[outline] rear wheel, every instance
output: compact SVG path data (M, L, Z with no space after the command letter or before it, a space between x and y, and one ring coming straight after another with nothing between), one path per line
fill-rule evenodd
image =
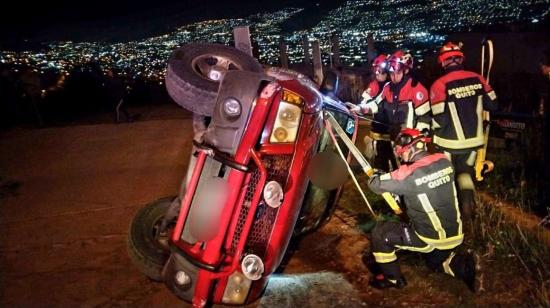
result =
M219 85L225 71L232 70L240 70L254 72L262 72L263 69L256 59L245 53L234 48L218 44L204 44L194 43L185 45L174 51L169 60L165 79L167 91L175 102L184 108L196 114L207 116L211 116L213 112Z
M170 224L166 230L159 230L165 214L168 210L172 201L177 197L166 197L155 201L147 205L138 211L131 223L128 236L127 245L128 254L133 263L144 274L153 280L158 281L163 281L161 272L170 254L168 243L168 232L171 228Z

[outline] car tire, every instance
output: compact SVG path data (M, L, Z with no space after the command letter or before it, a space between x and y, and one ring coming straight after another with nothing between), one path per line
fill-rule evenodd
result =
M213 79L207 74L208 68L219 66L221 70L239 70L255 72L262 72L263 68L255 58L237 49L228 46L217 44L190 43L183 46L175 50L172 54L169 60L165 80L166 88L171 98L180 106L196 114L207 116L212 116L217 94L221 79Z
M170 254L167 239L169 232L165 232L165 237L162 241L155 237L158 228L173 199L177 197L165 197L157 200L140 209L134 217L130 225L127 243L127 249L129 257L136 267L146 276L155 281L163 281L162 270Z

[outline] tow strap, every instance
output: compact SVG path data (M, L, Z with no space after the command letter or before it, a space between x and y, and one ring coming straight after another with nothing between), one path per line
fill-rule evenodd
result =
M475 163L474 167L475 171L475 176L477 181L482 181L484 178L484 174L491 172L494 168L493 162L486 160L487 146L489 138L490 124L490 115L488 111L483 111L483 121L487 122L484 132L484 142L483 147L477 150L477 154ZM487 83L489 83L490 75L492 67L493 59L493 44L491 40L484 40L483 42L481 56L481 75L485 78ZM488 50L488 61L487 70L485 74L485 49L486 45Z
M370 178L372 175L373 169L352 141L351 141L342 128L335 119L329 112L325 112L325 127L340 155L347 167L347 169L355 184L373 216L376 218L378 217L374 212L371 206L363 192L354 174L337 141L334 130L348 148L350 152L361 166L365 174ZM402 211L393 196L388 192L384 192L382 196L386 202L398 216Z

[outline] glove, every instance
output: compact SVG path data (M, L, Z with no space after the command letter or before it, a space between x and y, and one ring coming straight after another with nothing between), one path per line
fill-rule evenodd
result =
M345 103L347 107L348 107L351 112L355 113L359 113L361 110L360 106L349 102L347 102Z
M382 175L382 172L379 170L374 168L367 170L367 176L370 178L374 176L378 176Z

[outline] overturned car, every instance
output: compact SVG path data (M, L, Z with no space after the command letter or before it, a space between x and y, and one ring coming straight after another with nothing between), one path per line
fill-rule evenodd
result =
M180 196L160 199L142 208L135 217L130 227L128 249L131 259L142 272L153 280L163 281L174 294L197 307L212 304L228 304L239 305L253 302L260 297L268 282L270 275L282 267L292 251L289 243L307 232L315 230L331 217L341 193L344 176L334 175L345 172L345 166L332 166L336 160L326 158L335 155L333 145L323 125L323 112L330 112L353 141L357 130L357 120L338 99L328 93L337 91L338 77L329 73L321 88L305 76L290 70L271 68L264 69L255 59L233 48L212 44L188 44L175 51L169 61L166 79L167 91L176 102L193 113L209 119L206 131L195 140L189 169Z

